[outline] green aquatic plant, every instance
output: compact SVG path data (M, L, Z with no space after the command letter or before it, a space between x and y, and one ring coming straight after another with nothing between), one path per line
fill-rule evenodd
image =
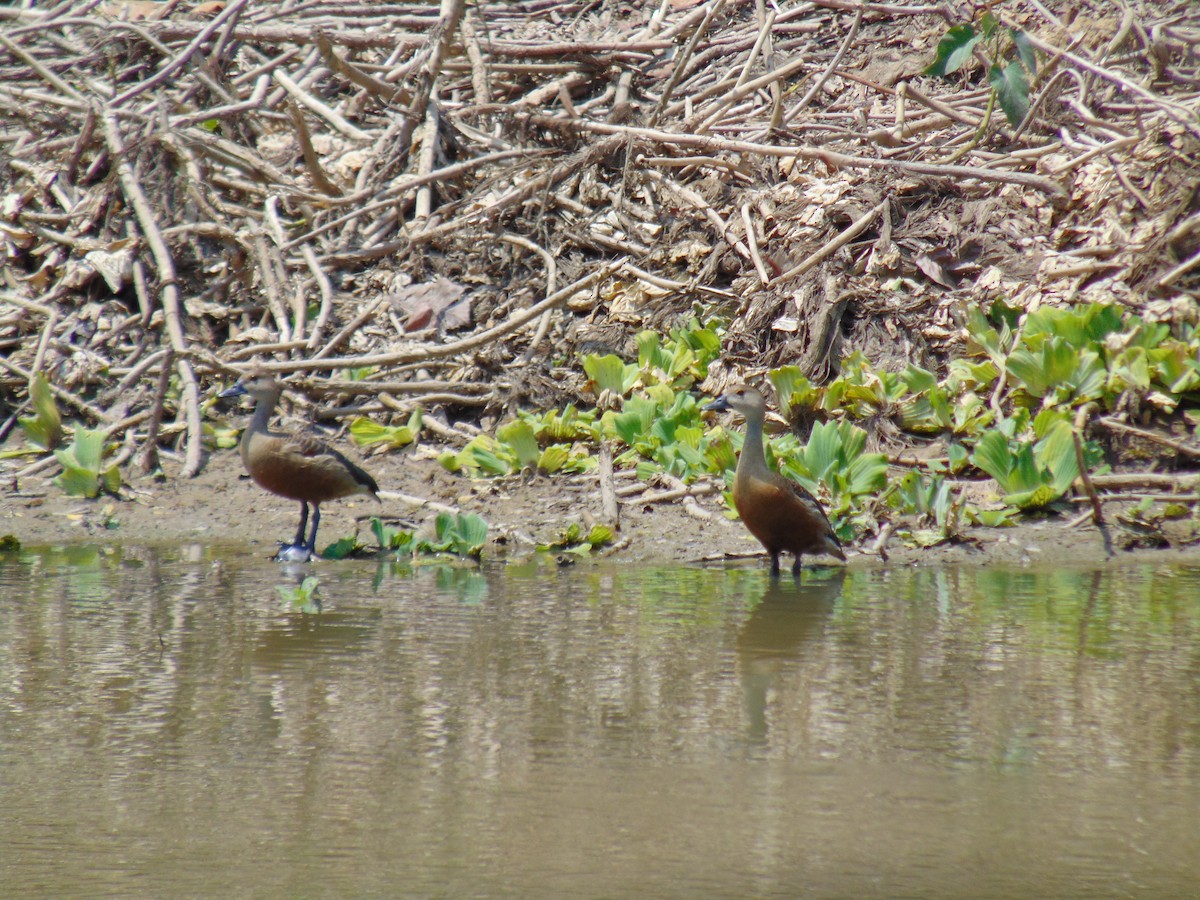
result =
M589 379L589 387L597 397L609 396L622 397L629 393L637 383L640 373L638 366L626 363L617 356L612 354L585 356L582 362L583 368Z
M56 449L53 454L63 468L62 473L53 479L53 483L72 496L94 498L103 492L116 493L122 481L116 465L104 465L106 435L102 429L92 430L80 427L75 429L72 444L64 449Z
M967 314L968 354L986 356L1006 381L1007 395L1014 405L1033 409L1055 407L1066 409L1094 401L1109 410L1117 407L1131 396L1142 398L1165 412L1172 412L1186 397L1195 400L1200 392L1200 339L1194 326L1181 327L1177 336L1166 323L1154 323L1112 304L1085 304L1069 308L1043 307L1020 318L1016 310L996 302L987 313L973 308ZM958 372L965 371L960 360Z
M797 480L811 492L817 492L822 485L829 489L835 510L847 511L858 497L880 493L887 485L887 456L880 453L866 452L867 432L849 422L826 422L814 425L808 442L800 447L791 434L773 444L781 472Z
M433 536L423 537L414 532L385 525L377 515L371 518L369 528L377 543L378 551L399 556L449 554L478 559L486 543L489 527L485 520L475 514L455 514L443 513L436 517ZM336 560L362 554L366 549L356 533L340 539L327 547L320 555L326 559ZM374 550L368 555L376 555Z
M1073 427L1061 414L1046 411L1033 424L1033 439L1015 436L1016 419L1008 419L998 428L990 430L979 439L970 457L971 463L994 478L1003 493L1004 502L1023 509L1044 507L1064 495L1080 474ZM1091 466L1100 461L1100 451L1092 445L1084 445L1085 465Z
M315 576L306 576L298 585L283 586L279 584L276 589L285 605L313 615L320 611L319 590L319 579Z
M959 532L961 506L950 485L942 475L927 476L917 471L909 471L893 485L886 495L888 504L900 514L916 516L918 520L918 527L900 533L901 537L918 546L931 547L956 538Z
M688 479L708 469L705 458L706 440L698 403L690 393L677 393L667 385L656 385L626 400L622 412L608 411L601 419L601 431L604 436L624 445L627 449L619 454L614 461L618 465L635 465L643 478L661 472Z
M358 538L357 533L334 541L318 554L320 558L330 560L342 560L362 553L366 548Z
M608 525L594 524L585 533L584 526L577 522L571 522L554 541L537 546L539 551L566 552L578 555L586 555L594 550L612 543L615 537L613 530Z
M723 324L716 320L705 324L693 318L686 326L674 329L666 338L656 332L647 330L638 334L635 340L638 351L638 363L627 363L613 354L583 356L582 363L591 391L603 401L602 406L611 406L616 399L626 397L637 388L647 389L656 386L665 386L676 391L687 390L706 377L709 364L719 356Z
M459 514L442 513L438 515L435 521L436 539L431 541L418 541L418 549L436 553L449 553L478 560L486 543L489 527L485 520L473 513Z
M384 525L379 517L375 516L370 519L370 528L380 548L385 551L411 552L415 545L415 538L413 532Z
M494 436L485 434L476 436L460 450L439 454L438 461L443 467L453 473L464 472L473 476L504 476L525 471L535 470L544 474L585 472L594 468L597 462L587 451L565 443L553 443L543 448L539 446L537 427L526 419L516 419L500 427Z
M862 353L851 353L830 382L817 386L794 365L768 371L783 417L810 435L806 442L789 433L770 440L766 452L779 469L824 499L842 538L856 527L875 528L880 508L917 516L929 526L913 540L952 539L961 521L1002 526L1021 510L1043 508L1065 495L1079 475L1072 417L1087 403L1101 410L1148 404L1166 412L1200 399L1200 332L1195 326L1152 323L1113 304L1085 304L1069 308L1044 307L1028 312L999 300L985 308L971 307L965 311L966 356L950 361L940 375L912 363L899 370L876 369ZM720 328L693 324L664 338L649 331L637 336L637 363L609 355L584 357L584 365L602 409L524 413L440 460L446 468L482 477L520 472L583 471L597 466L595 450L602 442L613 448L616 468L633 468L642 480L665 474L688 483L701 475L731 473L742 436L704 420L691 390L720 350ZM887 456L866 450L867 429L882 421L908 434L940 439L945 453L923 461L919 472L889 485ZM997 509L961 503L944 475L989 475L997 481L1003 501ZM1097 445L1081 441L1086 468L1102 463Z
M39 450L52 451L60 444L63 434L61 415L48 382L39 371L34 377L30 386L30 399L34 412L34 416L18 418L18 423L22 429L28 442Z
M422 412L418 409L411 414L407 423L399 426L382 425L366 417L356 418L349 427L351 439L359 446L387 445L389 449L398 449L413 443L420 434L422 426Z

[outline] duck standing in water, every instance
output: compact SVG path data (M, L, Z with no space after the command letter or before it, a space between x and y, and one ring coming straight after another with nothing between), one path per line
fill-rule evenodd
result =
M770 554L772 578L780 574L779 554L786 551L794 554L793 576L799 578L802 554L827 554L844 561L845 557L838 539L820 503L801 485L771 470L766 461L763 445L763 427L767 405L761 393L749 385L739 384L731 387L720 397L702 408L707 411L735 410L746 419L746 435L736 470L733 488L734 505L747 528Z
M273 494L302 503L302 512L296 538L292 544L282 544L275 558L284 561L304 562L316 556L316 537L320 519L320 503L361 493L369 494L378 501L378 486L372 476L329 445L312 436L272 432L268 425L283 389L281 384L268 375L250 375L219 395L224 398L248 395L256 401L253 416L240 441L240 451L245 468L257 484ZM305 532L309 514L309 503L313 511L311 531L306 538Z

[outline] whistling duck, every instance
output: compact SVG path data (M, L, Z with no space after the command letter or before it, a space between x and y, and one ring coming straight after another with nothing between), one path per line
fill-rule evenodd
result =
M240 444L241 455L246 469L256 483L271 493L301 502L302 512L294 544L281 544L276 559L303 562L316 556L315 542L320 519L320 503L360 493L371 494L378 502L378 486L372 476L329 445L311 436L271 432L269 421L283 390L281 383L267 375L250 375L219 395L224 398L248 395L256 401L252 419L243 433ZM312 529L306 540L305 532L310 504L313 510Z
M766 407L762 394L751 386L742 384L733 386L723 395L702 408L715 411L733 409L746 419L746 435L736 470L733 488L734 504L744 524L770 555L772 578L780 574L779 555L785 551L794 553L793 575L799 578L802 554L828 554L844 561L845 555L828 519L819 502L799 484L771 470L766 461L763 446L763 429Z

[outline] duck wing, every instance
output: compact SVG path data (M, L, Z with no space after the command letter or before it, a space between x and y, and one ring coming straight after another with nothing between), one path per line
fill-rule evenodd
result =
M313 435L300 433L288 435L282 442L281 452L302 458L307 466L343 476L348 474L354 481L378 500L378 485L372 476L339 451Z
M778 481L773 480L776 486L785 491L797 501L802 504L811 517L822 525L823 536L829 553L838 558L845 559L840 542L822 505L809 491L796 481L777 474Z

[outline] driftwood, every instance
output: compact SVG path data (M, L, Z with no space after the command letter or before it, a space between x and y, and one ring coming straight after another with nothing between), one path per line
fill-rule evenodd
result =
M1015 128L990 113L986 75L978 65L952 80L921 75L949 23L944 6L827 0L773 4L752 0L632 4L623 19L601 5L565 0L368 4L138 3L68 2L0 6L0 410L8 433L38 371L72 415L136 449L142 467L156 468L160 449L193 475L203 463L204 396L253 360L278 373L300 373L311 392L362 399L341 409L400 416L414 405L441 406L462 420L522 403L557 404L587 392L573 354L596 345L624 354L637 330L669 326L698 306L729 321L726 358L713 371L714 382L788 361L830 358L832 334L884 364L893 357L934 364L961 349L960 310L999 295L1019 304L1116 298L1160 318L1186 317L1200 287L1200 222L1194 170L1200 151L1200 8L1192 1L1126 4L1123 19L1102 2L1073 4L1071 23L1033 0L995 7L1003 23L1025 30L1042 54L1027 119ZM936 251L953 260L951 281L935 282L916 262Z

